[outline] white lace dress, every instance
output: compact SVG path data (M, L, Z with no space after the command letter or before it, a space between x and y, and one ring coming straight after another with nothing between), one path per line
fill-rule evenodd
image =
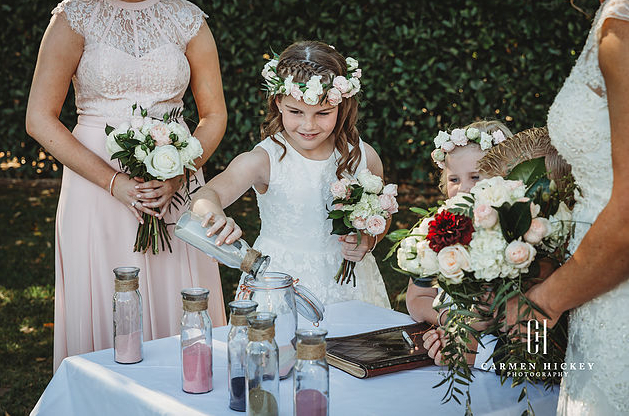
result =
M602 24L609 18L628 20L628 1L613 0L604 2L596 16L585 46L574 67L555 100L548 114L548 126L552 143L570 164L581 193L576 195L577 202L573 211L573 219L577 221L575 234L570 244L569 251L574 252L589 228L608 201L611 194L613 177L609 119L604 80L598 65L598 48ZM628 311L629 299L628 280L613 289L571 311L566 363L594 363L593 370L571 370L567 377L563 378L557 414L574 415L627 415L629 404L629 318Z
M327 220L327 205L331 206L330 184L336 180L336 151L325 161L306 159L279 134L275 137L287 147L287 153L281 161L282 148L269 138L256 145L268 152L270 164L270 176L268 190L263 194L256 192L261 221L261 231L253 246L261 252L270 256L271 260L268 271L284 272L299 280L299 284L307 287L324 305L349 300L360 300L390 309L390 304L384 283L373 255L368 253L356 266L357 285L346 284L342 285L335 283L334 277L342 261L341 245L337 235L331 235L332 225L331 220ZM362 158L357 171L366 168L366 158L363 145L361 141Z

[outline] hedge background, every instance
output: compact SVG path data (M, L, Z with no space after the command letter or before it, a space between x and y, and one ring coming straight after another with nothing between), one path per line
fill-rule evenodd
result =
M217 152L206 165L207 177L222 168L237 154L251 148L259 138L258 127L262 119L263 95L260 89L260 70L264 63L263 54L273 49L278 52L295 40L318 39L333 45L344 55L357 58L363 71L360 131L363 138L374 146L384 161L389 181L432 180L428 173L436 172L429 159L430 144L438 129L458 127L480 118L504 120L513 132L546 124L547 110L581 50L591 23L590 19L562 0L454 0L432 1L370 0L356 2L343 0L236 0L208 1L194 0L210 17L208 21L218 45L229 118L226 134ZM59 165L25 134L24 122L27 99L39 44L56 0L7 0L0 7L1 40L0 93L0 176L31 178L60 176ZM76 121L72 86L60 119L71 129ZM581 0L576 4L592 16L599 4L596 0ZM197 121L192 94L185 95L186 115Z

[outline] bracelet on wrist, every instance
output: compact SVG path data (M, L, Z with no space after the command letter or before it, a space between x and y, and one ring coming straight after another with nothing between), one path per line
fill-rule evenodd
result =
M441 320L442 315L448 311L448 309L447 308L440 311L437 316L437 322L440 327L442 325Z
M112 197L113 195L113 186L116 176L122 172L116 171L111 178L110 182L109 183L109 192Z

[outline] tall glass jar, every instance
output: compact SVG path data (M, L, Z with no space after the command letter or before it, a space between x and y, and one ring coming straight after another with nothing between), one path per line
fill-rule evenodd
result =
M142 309L142 302L139 290L138 276L140 269L136 267L118 267L113 270L115 277L115 291L113 295L113 326L114 348L114 360L119 363L127 364L140 362L143 358Z
M230 395L229 407L234 410L243 412L246 411L245 378L246 354L246 347L248 343L248 324L246 316L256 310L257 306L256 302L248 300L231 301L228 305L231 311L230 322L230 329L228 335L227 345L228 367L228 384Z
M287 274L276 272L267 272L256 277L252 276L246 277L238 295L237 299L249 299L258 302L257 311L274 313L277 317L275 323L275 339L279 349L279 370L280 378L284 379L290 376L296 360L295 337L297 326L297 311L311 322L318 323L323 317L324 309L321 302L303 286L295 285L293 278Z
M237 268L246 273L255 276L262 274L266 269L269 264L270 260L269 256L263 255L258 251L250 247L246 241L240 239L230 244L225 243L220 246L215 245L217 234L210 237L206 235L207 228L202 226L203 218L190 211L186 211L179 219L175 227L175 235L187 243L195 247L211 257L232 268Z
M247 393L246 400L247 415L254 416L274 416L279 415L279 349L274 339L276 314L267 312L255 312L247 315L248 327L248 337L249 341L246 350L246 389Z
M294 416L329 416L329 368L325 358L326 354L326 344L325 337L328 331L321 329L300 329L296 332L297 340L297 360L294 371Z
M207 311L209 290L202 288L189 288L181 291L183 306L183 313L181 321L181 350L182 390L189 393L204 393L212 390L212 323Z

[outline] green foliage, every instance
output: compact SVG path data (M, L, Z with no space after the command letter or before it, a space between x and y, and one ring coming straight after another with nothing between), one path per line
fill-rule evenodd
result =
M504 120L514 133L533 126L545 126L547 110L581 50L591 22L565 1L528 1L474 0L434 2L412 2L397 0L373 0L358 2L311 0L267 0L255 3L239 0L205 2L194 0L210 16L208 22L217 43L221 64L224 89L229 118L225 136L217 152L206 165L211 172L223 169L234 156L253 147L259 139L259 125L263 118L264 94L261 90L260 71L265 62L263 54L271 50L281 51L294 40L318 39L333 45L345 56L357 58L363 71L359 129L363 138L374 146L383 159L387 175L393 182L407 179L428 180L428 174L435 169L429 158L432 140L438 130L462 126L478 118ZM3 82L0 97L0 161L25 158L20 168L2 171L0 175L18 177L57 177L61 171L52 171L52 159L39 160L40 146L26 135L24 125L26 104L40 39L57 0L28 1L9 0L0 6L3 30L0 43L5 64L0 67ZM72 87L61 114L61 121L71 129L76 120ZM184 117L197 120L192 95L186 92ZM591 14L598 6L598 2L583 0L575 2Z

